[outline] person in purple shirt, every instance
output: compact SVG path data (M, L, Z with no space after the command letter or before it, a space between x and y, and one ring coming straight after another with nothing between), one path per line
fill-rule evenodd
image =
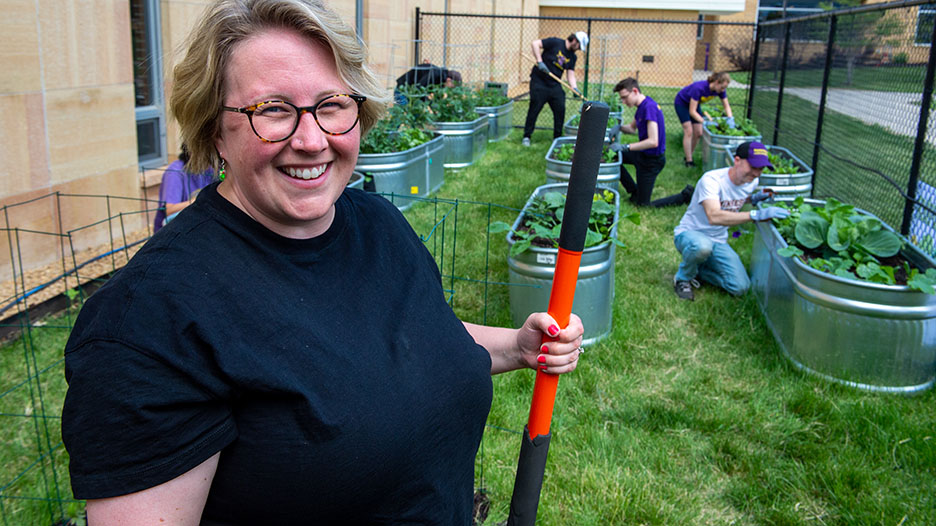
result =
M159 193L159 205L154 220L154 233L159 230L179 212L193 202L198 191L209 184L214 180L213 170L208 170L199 174L190 174L184 169L189 159L189 153L187 147L183 143L178 159L169 165L163 175Z
M699 111L699 105L717 96L721 99L729 126L734 127L734 120L727 96L727 88L730 82L730 76L724 72L716 72L709 76L707 80L695 82L681 89L674 100L675 109L683 128L683 147L686 166L695 166L693 160L693 154L702 134L703 118Z
M610 149L621 152L623 159L620 175L621 184L630 195L631 202L641 206L651 205L650 199L657 176L665 166L665 126L663 114L659 104L650 97L641 93L637 80L630 77L618 82L614 90L626 106L637 108L633 121L626 125L617 125L610 130L611 143ZM631 143L621 143L616 139L621 132L631 134L636 133L639 141ZM636 172L636 183L626 168L627 163L633 165Z

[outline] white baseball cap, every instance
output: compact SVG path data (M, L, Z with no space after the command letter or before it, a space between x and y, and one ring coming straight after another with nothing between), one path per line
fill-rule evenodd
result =
M582 51L586 51L589 39L587 34L583 31L579 31L575 33L575 38L579 41Z

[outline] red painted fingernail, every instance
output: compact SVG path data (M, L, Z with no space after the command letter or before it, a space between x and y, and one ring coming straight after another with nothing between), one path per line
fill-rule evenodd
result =
M545 363L546 359L546 356L542 355L540 355L537 357L537 361L540 363Z
M545 345L544 344L541 348L541 352L545 354L548 354L548 347Z
M546 366L542 366L540 367L540 371L541 371L545 372L547 368Z
M559 328L555 325L551 325L548 329L548 333L552 336L556 336L559 332Z

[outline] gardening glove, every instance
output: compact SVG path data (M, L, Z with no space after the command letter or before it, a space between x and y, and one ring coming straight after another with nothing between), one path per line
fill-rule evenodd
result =
M621 132L621 126L622 125L618 124L609 129L608 136L612 143L617 142L619 136Z
M773 202L774 192L767 190L761 190L751 196L751 204L756 207L759 203L764 201Z
M726 119L726 123L728 127L733 128L734 128L737 126L733 117L727 117Z
M609 145L609 150L616 152L626 152L630 150L630 144L613 143Z
M537 68L544 73L548 74L549 70L545 62L541 61L537 63Z
M768 207L763 209L753 210L750 213L752 221L762 221L776 218L781 219L787 218L790 214L790 211L784 208L778 207Z

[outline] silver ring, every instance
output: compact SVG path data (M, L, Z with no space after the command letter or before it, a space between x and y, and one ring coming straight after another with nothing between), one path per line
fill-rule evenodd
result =
M585 350L583 347L579 347L576 349L579 353L579 355L580 355L584 354Z

